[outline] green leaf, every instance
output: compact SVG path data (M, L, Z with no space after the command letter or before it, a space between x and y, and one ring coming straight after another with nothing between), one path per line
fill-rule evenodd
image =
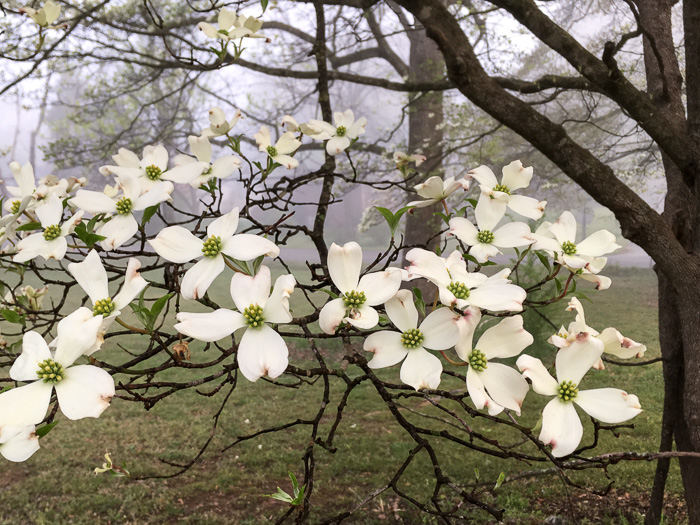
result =
M36 435L40 438L42 438L46 436L58 423L58 421L53 421L53 422L36 429Z
M475 209L477 205L478 201L476 199L470 198L471 199L466 199L469 204Z
M535 251L535 255L537 256L539 260L548 271L549 273L551 270L551 264L549 260L549 257L544 254L543 252L539 251Z
M175 294L173 293L169 293L156 300L151 308L150 313L151 318L155 321L167 303L170 298Z
M29 231L39 230L43 229L41 223L37 222L31 222L24 224L16 228L16 231Z
M409 210L412 208L410 207L404 207L398 210L396 214L392 213L389 209L381 207L375 206L375 209L380 212L387 222L388 226L389 226L392 238L394 237L397 229L399 225L401 217Z
M498 489L502 484L505 479L505 472L501 472L499 475L499 476L494 487L494 490Z
M142 225L146 225L156 213L160 207L160 203L149 207L144 210L142 221Z
M562 292L563 288L562 284L558 278L556 278L554 279L557 291L558 295L559 294Z
M422 292L419 288L415 287L413 289L414 299L414 303L418 311L425 317L425 303L422 296Z
M1 390L0 389L0 394L1 394L8 391L12 389L13 387L14 386L11 385L7 386Z
M7 321L11 323L20 324L24 325L24 319L20 314L13 310L9 309L4 310L0 311L0 315Z
M475 467L474 469L475 473L475 477L478 482L480 478L480 475L478 467Z
M449 224L450 217L446 214L441 212L434 212L433 214L442 218L443 221L447 224Z
M261 5L263 14L264 14L268 6L268 4L269 0L261 0Z

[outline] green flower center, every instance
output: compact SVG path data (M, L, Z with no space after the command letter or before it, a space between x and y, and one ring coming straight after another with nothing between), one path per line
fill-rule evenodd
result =
M469 365L477 372L483 372L487 367L487 359L484 353L478 349L474 349L468 356Z
M410 329L402 333L401 337L401 341L404 347L412 349L419 347L424 340L424 336L419 329Z
M249 307L245 308L243 313L244 319L247 325L252 328L260 328L264 325L263 308L255 304L251 304Z
M64 370L62 365L49 358L39 363L39 368L36 373L39 379L46 383L55 384L63 380L65 376Z
M203 243L202 252L205 257L215 257L221 252L222 246L221 238L218 236L211 236Z
M349 291L342 297L346 308L357 309L361 308L366 301L366 296L364 292L353 291Z
M564 254L569 255L571 256L576 254L577 252L577 246L573 243L569 241L565 241L562 245L562 250Z
M493 187L493 191L496 191L505 193L509 195L510 195L510 192L507 186L500 184L498 184Z
M491 231L487 230L482 231L478 232L477 237L478 242L488 244L492 243L494 239L494 235Z
M93 316L101 315L104 317L108 317L116 308L116 306L111 298L107 298L96 301L93 307Z
M345 126L338 126L336 129L336 136L341 137L345 136L347 130Z
M127 197L122 197L116 204L117 213L121 215L125 215L131 212L133 204L131 200Z
M145 168L145 170L146 174L149 179L154 181L159 179L162 173L162 170L158 167L154 165L150 165Z
M564 381L560 383L558 391L558 396L560 400L565 402L569 402L576 398L578 393L578 388L576 384L571 381Z
M51 225L44 229L43 236L45 240L50 241L60 237L61 235L61 229L60 225Z
M269 145L266 149L270 157L274 157L277 156L278 153L276 147Z
M11 213L14 214L18 214L20 208L21 202L20 200L16 200L11 203Z
M464 284L460 282L451 282L447 288L457 299L461 299L463 300L468 298L470 294L469 288Z

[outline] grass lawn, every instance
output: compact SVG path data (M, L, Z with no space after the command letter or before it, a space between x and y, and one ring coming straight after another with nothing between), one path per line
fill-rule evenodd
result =
M214 442L201 461L179 478L139 481L92 474L108 451L117 464L125 463L134 476L168 474L175 471L160 460L188 462L209 436L213 417L227 389L212 397L200 396L193 390L176 393L145 413L141 405L117 399L99 420L67 421L59 416L59 425L42 443L42 450L24 464L0 463L0 524L187 523L196 524L269 523L285 511L286 504L260 496L273 493L278 485L291 492L288 472L303 475L301 457L308 442L308 428L301 427L243 442L225 453L220 450L240 436L315 413L322 398L321 382L298 389L276 388L262 381L252 384L242 379L225 409ZM367 382L353 392L334 443L338 449L335 455L319 448L312 512L312 522L352 508L389 479L415 445L389 413L374 389ZM608 475L616 482L606 498L564 486L556 475L536 476L505 484L496 492L497 504L507 509L507 523L540 523L553 514L577 523L638 523L652 483L655 463L631 462L610 467ZM588 324L601 331L612 324L627 336L648 345L647 357L658 357L655 278L652 270L610 269L614 287L607 291L586 293L595 303L585 303ZM660 363L645 367L609 367L605 372L591 371L582 387L615 386L637 394L645 411L633 420L636 428L622 430L618 439L604 432L598 451L653 451L657 448L663 393ZM436 442L446 473L463 483L473 483L477 466L482 480L495 480L501 471L509 475L547 465L534 466L482 456L442 442ZM435 523L387 491L366 505L348 523ZM433 476L427 458L419 456L401 479L403 490L420 499L430 494ZM673 463L668 484L668 523L682 523L683 510L678 496L683 493L677 464ZM414 399L403 402L406 417L427 427L440 428L440 423L417 414L429 411L429 402ZM535 426L546 400L530 391L523 407L522 424ZM464 415L475 430L507 442L517 440L517 435ZM331 380L331 406L322 427L327 434L345 384ZM292 342L290 361L301 366L312 358L304 342ZM604 489L608 482L600 472L572 476L592 489ZM560 302L547 312L557 326L573 319ZM323 347L329 366L339 363L340 353L333 346ZM381 371L381 377L398 383L398 366ZM464 389L459 380L445 376L441 388ZM541 344L527 352L551 358L553 352ZM225 283L214 293L223 306L228 306ZM552 330L539 324L533 326L537 340ZM200 344L191 344L193 362L201 359ZM178 370L179 377L196 377L197 370ZM584 444L591 441L590 425L585 425ZM473 511L474 518L488 522L488 515ZM113 344L101 352L119 352ZM350 367L351 376L361 374Z

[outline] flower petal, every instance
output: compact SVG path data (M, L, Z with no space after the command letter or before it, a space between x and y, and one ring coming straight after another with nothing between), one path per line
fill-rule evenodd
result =
M511 317L507 317L494 326L486 330L478 341L476 347L486 355L487 359L504 358L514 357L522 352L526 347L531 345L534 341L534 337L523 328L523 318L519 315Z
M478 232L477 228L468 219L460 217L455 217L450 220L449 224L450 228L449 233L455 236L460 240L470 246L473 246L479 242L477 238Z
M522 222L511 222L502 226L493 232L494 238L492 243L493 245L501 248L526 246L533 243L532 233L528 225Z
M230 291L231 296L238 310L242 313L244 310L252 305L257 305L264 308L270 295L271 279L271 273L267 266L262 265L256 275L252 276L240 273L235 273L231 280Z
M171 197L171 193L175 190L171 181L163 180L154 185L145 193L144 193L134 201L133 208L134 211L141 211L170 199Z
M211 167L211 171L208 176L210 178L215 178L224 179L232 175L236 170L240 168L241 162L240 158L234 155L225 155L214 161Z
M371 368L383 368L395 365L400 362L405 358L409 351L401 342L401 333L393 331L381 331L370 334L366 339L362 348L366 351L372 352L374 355L367 365Z
M342 246L332 243L328 255L328 269L331 279L338 289L343 293L356 290L358 286L362 262L362 250L359 244L355 242L349 242Z
M102 213L116 213L116 203L112 198L101 192L80 189L70 201L72 205L89 213L95 214Z
M376 306L384 303L393 297L398 291L402 281L402 276L400 271L385 270L387 271L374 272L364 275L360 280L357 286L357 291L364 292L366 296L366 304L370 306Z
M523 310L522 304L526 297L526 291L519 286L513 284L505 283L491 284L487 283L482 286L470 290L469 303L480 308L495 311L507 311L518 312Z
M433 252L419 248L414 248L407 252L406 259L410 264L407 270L409 274L423 277L439 286L447 286L451 282L450 275L449 275L443 259Z
M559 350L556 356L556 367L557 379L559 382L570 381L578 385L583 377L588 371L600 358L604 349L604 343L587 332L582 332L577 335L575 340L567 347Z
M319 325L323 332L327 334L334 334L337 328L341 323L345 317L347 309L342 298L337 298L326 303L321 310L319 316Z
M52 193L34 210L43 228L46 228L60 223L63 211L63 207L60 198L54 193Z
M355 311L349 316L344 319L345 321L359 329L367 330L372 328L378 324L379 320L378 312L373 308L367 304L364 304L359 310Z
M139 260L135 258L130 258L127 267L125 275L125 280L119 292L114 298L115 310L121 310L134 300L149 283L140 275L139 271L141 264Z
M540 360L528 355L521 355L516 362L517 366L522 373L523 377L531 380L532 386L534 391L541 395L553 396L558 394L559 385L556 379L551 376Z
M387 315L392 323L402 332L417 328L418 324L418 313L413 300L413 293L409 290L399 290L394 297L386 302L385 307Z
M242 336L238 349L238 364L241 372L248 380L253 382L265 375L271 378L275 378L281 375L286 369L288 365L288 348L283 338L268 326L263 324L262 328L256 329L248 328Z
M206 313L197 313L181 312L177 314L177 319L178 323L174 325L175 330L182 334L200 341L211 342L217 341L232 334L239 329L246 326L245 320L241 314L227 309L218 309L214 311Z
M13 426L24 426L32 424L37 424L42 421L48 408L53 390L53 386L42 381L36 381L27 385L14 388L1 394L0 395L0 414L2 414L0 421L0 438L3 436L3 428Z
M530 219L537 220L543 216L546 203L546 201L539 201L531 197L516 195L509 196L507 207L519 214Z
M82 262L78 263L70 263L67 268L77 282L89 297L93 304L99 300L110 297L108 289L108 278L99 254L95 250L91 250Z
M211 162L212 150L211 144L207 137L188 136L188 140L192 153L194 154L198 161L208 164Z
M12 379L16 381L34 381L38 379L37 373L40 363L45 360L51 358L51 352L43 337L38 333L34 331L28 331L23 335L22 342L22 352L12 365L9 374Z
M100 244L105 251L109 251L120 247L135 235L138 229L138 224L132 214L113 216L111 220L99 228L97 234L107 237Z
M443 367L441 361L434 355L422 348L418 347L409 351L405 359L401 368L400 375L401 381L417 390L424 389L436 389L440 383Z
M264 308L263 316L266 322L271 323L287 323L291 322L293 318L289 309L289 298L293 292L296 284L296 280L293 275L282 275L277 278L272 292Z
M546 406L543 412L542 427L539 438L543 443L548 444L552 446L552 455L555 457L563 457L568 455L575 451L581 441L583 434L583 428L579 417L572 402L562 402L557 398L553 398Z
M190 261L195 258L202 256L203 241L195 236L188 230L180 226L170 226L161 230L155 238L147 241L159 256L168 261L178 264L182 264Z
M481 192L474 214L479 231L493 231L496 226L504 216L506 209L506 202L498 199L493 199L487 195Z
M239 207L234 207L230 212L214 220L207 228L207 236L219 236L223 241L233 236L238 228L239 220Z
M622 390L614 388L599 388L601 389L584 390L580 390L574 400L586 413L604 423L614 424L623 422L631 419L643 411L636 395L631 395Z
M439 308L429 314L420 325L419 328L424 337L423 346L432 350L445 350L454 346L458 341L460 334L457 323L460 317L448 308Z
M533 175L533 167L524 167L520 161L516 160L507 165L502 168L502 184L506 186L511 191L527 187L529 185Z
M326 150L329 155L334 156L339 154L349 147L351 143L349 138L345 136L341 137L336 136L329 139L326 145Z
M0 445L0 454L9 461L16 462L21 462L25 461L40 449L39 443L39 439L35 431L35 425L30 425L25 427L11 438Z
M481 372L480 376L485 388L491 397L497 404L514 411L519 415L523 401L529 390L529 386L524 377L511 367L499 363L489 362L486 369Z
M608 254L622 247L615 243L616 239L615 235L606 230L599 230L586 238L577 245L577 254L596 257Z
M564 211L556 222L550 226L549 230L560 244L562 244L566 241L575 243L577 228L576 220L571 212L567 211Z
M221 254L214 257L205 257L188 270L185 274L181 284L181 294L184 299L199 299L205 294L211 284L216 278L225 269L225 263Z
M65 368L73 364L77 359L88 351L95 344L104 319L100 316L94 316L90 309L82 307L63 319L58 323L56 344L56 349L54 360L59 363Z
M472 350L473 336L477 326L481 319L481 312L478 308L472 307L468 307L457 321L457 325L459 332L459 339L455 345L455 349L459 357L464 361L468 361L468 357Z
M250 234L238 234L226 239L222 238L222 252L232 258L242 261L250 261L264 255L273 258L277 257L281 250L271 241L261 236Z
M71 367L65 370L65 379L55 385L59 405L62 412L68 419L77 420L88 417L98 418L109 405L111 400L115 393L114 381L111 375L102 369L91 365L81 365Z
M492 170L488 166L482 165L478 167L469 171L468 176L476 180L480 185L492 188L498 184L496 177Z
M646 346L623 336L621 333L614 328L610 327L603 330L597 339L603 341L604 347L604 353L608 353L623 359L635 357L639 358L643 356L646 350Z

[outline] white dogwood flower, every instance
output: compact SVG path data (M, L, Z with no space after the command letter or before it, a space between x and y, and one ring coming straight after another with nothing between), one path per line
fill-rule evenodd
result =
M534 342L534 337L523 328L523 319L519 315L504 319L494 326L486 330L472 349L472 338L458 340L455 348L461 359L469 364L466 379L467 388L471 399L477 409L488 408L489 414L497 415L505 408L515 411L519 415L523 401L529 389L527 382L516 370L501 363L493 362L494 359L515 357Z
M548 227L551 236L544 234L538 229L538 233L532 234L537 242L532 247L537 250L544 250L554 256L559 263L575 270L588 267L589 271L596 267L602 267L596 259L613 252L622 247L617 244L615 235L606 230L598 230L576 245L577 225L576 219L570 211L564 211L556 222Z
M74 420L90 417L98 417L108 406L115 392L113 379L105 370L91 365L74 365L75 361L94 344L101 322L88 308L80 308L59 322L55 353L51 352L43 337L35 331L29 331L24 334L22 342L22 352L9 371L12 380L31 383L10 390L0 394L0 440L8 427L26 426L42 422L55 389L60 409L67 418Z
M260 131L254 135L257 144L260 152L266 152L273 161L289 169L296 168L299 164L297 160L289 155L294 152L301 146L301 142L295 138L292 132L284 132L274 146L272 145L270 131L266 126L261 126Z
M447 308L438 308L426 316L422 323L418 325L418 312L414 304L412 291L400 289L393 298L386 302L385 307L390 320L400 331L384 330L370 334L364 342L364 350L373 352L374 356L368 363L369 368L382 368L394 365L402 361L400 376L402 382L411 386L417 390L425 388L436 389L439 385L443 368L440 359L426 350L445 350L454 346L459 338L457 323L459 316Z
M254 277L237 272L231 280L230 293L238 312L227 309L218 309L210 313L178 313L175 328L178 332L198 340L209 342L220 340L243 328L245 332L240 336L237 355L238 364L242 374L250 381L255 381L264 375L274 379L281 375L288 367L288 350L285 340L268 324L284 324L292 321L292 316L289 310L289 297L293 293L296 282L292 275L283 275L278 277L271 292L271 273L267 266L262 265Z
M50 0L47 0L44 4L42 8L38 10L28 7L21 8L20 12L26 13L38 26L45 28L49 28L59 17L61 10L61 6Z
M67 242L66 237L71 233L75 226L81 219L84 213L81 209L65 222L61 223L63 211L62 202L56 194L52 192L34 211L44 231L38 233L34 233L19 241L17 245L17 253L13 258L13 262L25 262L40 256L45 260L52 258L62 260L67 250Z
M247 37L258 38L266 38L265 36L256 34L263 25L263 21L252 16L238 15L234 12L224 8L219 12L218 19L218 29L209 23L204 22L200 22L197 27L209 38L220 39L226 42Z
M127 265L124 281L119 292L114 296L109 293L109 280L100 256L95 250L91 250L82 262L68 264L68 270L89 298L92 304L93 315L101 317L102 321L95 344L85 352L88 356L99 349L104 341L103 337L110 325L126 306L134 300L149 283L140 275L139 271L141 264L137 258L130 258Z
M547 201L538 201L534 198L520 195L515 195L511 192L527 187L531 180L533 173L533 167L524 167L520 161L513 161L502 169L502 179L500 184L491 169L483 165L470 171L468 175L478 181L480 185L481 192L489 197L488 204L498 209L507 207L519 214L534 220L541 219Z
M224 270L225 265L224 256L240 261L250 261L264 255L274 258L279 255L279 248L271 241L263 237L251 234L235 234L239 221L239 210L236 206L231 212L216 219L207 226L207 238L203 240L198 238L188 230L180 226L165 227L156 237L148 242L160 257L177 264L183 264L196 258L203 257L186 272L181 284L181 293L184 299L197 299L202 297L216 277Z
M33 425L10 427L4 427L0 435L0 454L9 461L16 462L22 462L27 460L40 448L39 443L39 439L36 433L36 427Z
M155 146L149 145L144 148L141 159L134 153L124 148L120 148L117 155L113 155L113 159L117 165L116 166L110 165L102 166L99 170L102 175L114 175L119 178L134 178L138 179L141 192L145 193L149 191L159 184L164 177L162 177L168 168L168 153L164 146L160 145Z
M416 167L420 166L424 162L426 161L426 157L423 155L415 154L409 155L404 152L400 151L393 152L393 159L395 163L397 168L401 169L402 167L406 167L409 163L414 162Z
M333 156L339 154L350 146L352 142L365 132L365 128L367 121L366 117L361 117L356 121L352 110L349 109L342 113L338 112L334 113L334 119L335 125L319 120L310 120L309 123L312 127L320 130L324 134L314 137L320 140L328 140L326 147L328 154Z
M520 247L532 244L535 240L528 225L522 222L510 222L498 228L494 229L505 215L505 207L499 209L489 204L490 197L482 193L475 209L476 226L468 219L461 217L452 218L449 223L450 227L449 233L455 236L460 240L471 247L470 254L474 256L478 262L486 262L489 258L501 253L500 248Z
M76 207L92 214L106 214L111 215L111 219L103 224L97 229L96 233L107 238L99 243L105 251L117 249L133 237L138 230L138 224L133 212L141 211L170 199L174 188L171 181L160 181L148 191L142 194L139 178L125 174L117 179L123 194L112 197L103 192L99 192L88 190L78 190L75 197L71 199L72 204Z
M231 121L227 121L224 111L218 107L213 107L208 113L210 122L210 126L202 130L202 136L208 138L217 136L226 135L238 122L242 117L241 111L237 109Z
M450 195L459 189L469 190L469 182L463 178L455 180L455 177L450 177L444 180L438 176L432 176L423 183L419 184L414 187L419 196L427 200L409 202L407 206L425 207L433 204L442 201Z
M638 415L642 410L637 397L617 388L603 388L588 390L579 390L581 379L599 359L604 349L604 342L582 331L571 344L557 352L555 367L556 371L556 379L552 377L539 359L526 355L520 356L516 363L524 377L531 379L533 390L539 394L549 396L555 396L544 408L539 439L544 443L552 446L552 455L556 457L566 456L575 451L583 436L583 427L574 406L574 402L589 415L605 423L614 424L624 422Z
M322 330L328 334L334 334L340 323L346 322L360 329L369 329L375 326L379 320L379 315L373 307L384 303L393 297L400 287L402 280L401 272L396 269L370 273L365 275L360 279L360 275L362 263L362 249L358 243L350 242L341 247L334 243L330 247L328 257L328 270L332 281L341 293L341 297L331 300L324 305L319 315L319 323Z
M415 247L406 254L406 260L411 264L407 269L409 276L419 276L427 279L438 287L440 300L444 305L461 309L472 306L493 311L522 311L522 304L526 297L526 292L520 287L511 283L507 278L510 270L506 269L490 277L480 273L467 271L466 264L459 252L455 250L446 258L440 257L433 252Z
M225 155L211 163L212 147L207 137L188 136L188 140L192 152L195 156L196 160L187 155L178 155L175 159L176 167L164 173L161 178L177 183L186 183L197 189L211 179L225 179L229 177L240 167L241 159L235 155Z

